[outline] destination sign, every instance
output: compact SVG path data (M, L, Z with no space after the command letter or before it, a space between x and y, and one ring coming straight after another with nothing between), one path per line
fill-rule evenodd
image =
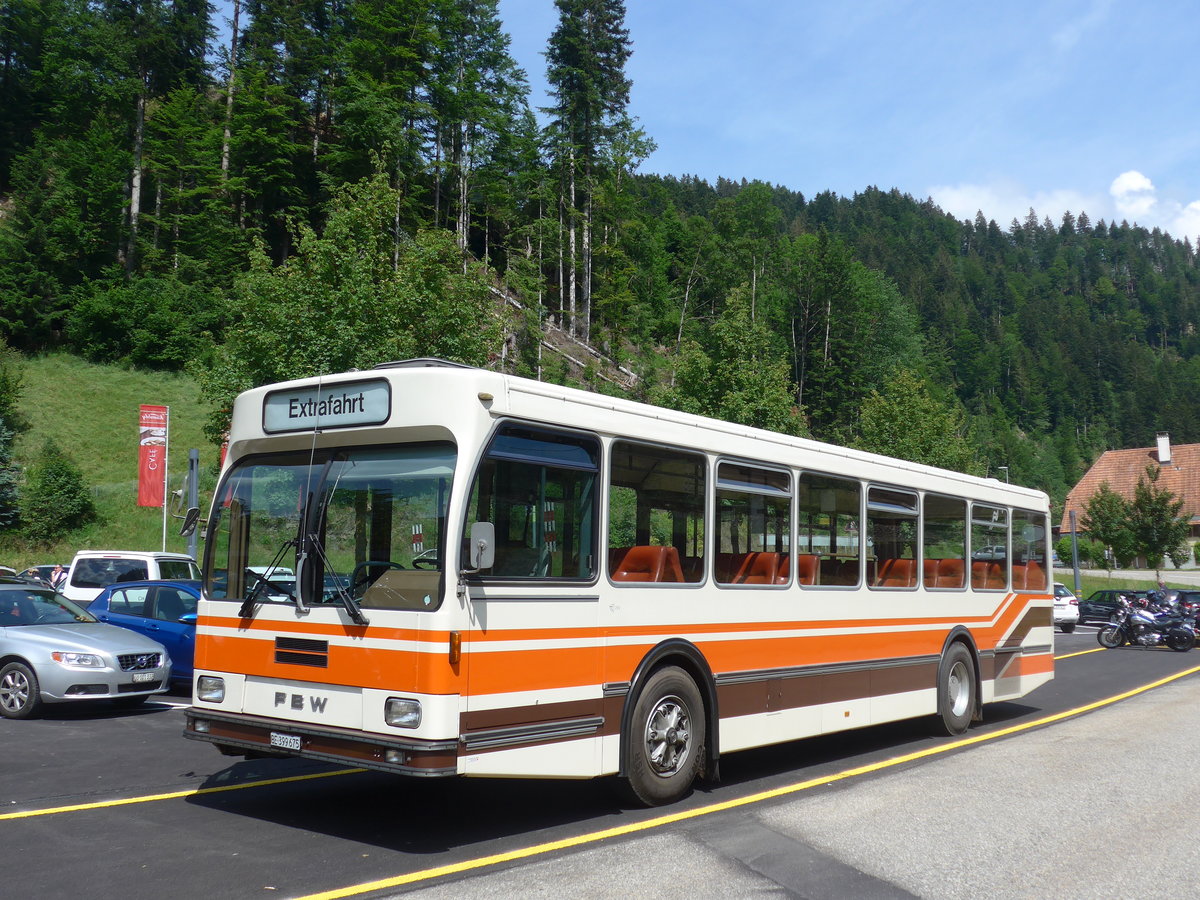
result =
M390 387L386 380L375 380L324 385L315 384L299 388L271 392L266 397L263 408L263 428L266 433L276 433L385 424L390 415Z

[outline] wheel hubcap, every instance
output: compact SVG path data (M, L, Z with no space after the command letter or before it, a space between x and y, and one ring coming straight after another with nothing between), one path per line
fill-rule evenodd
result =
M29 694L29 683L19 672L9 672L0 683L0 706L9 711L21 710L27 701Z
M965 714L969 703L969 679L965 665L961 662L956 662L950 671L948 683L948 694L950 699L951 711L955 717L960 717Z
M647 717L645 732L646 756L653 771L661 777L668 777L681 770L690 753L690 718L687 708L678 697L670 696L661 699Z

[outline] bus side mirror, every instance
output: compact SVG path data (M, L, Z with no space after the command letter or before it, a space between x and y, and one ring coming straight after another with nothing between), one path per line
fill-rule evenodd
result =
M190 536L195 530L200 513L199 507L190 507L185 514L183 523L180 530L180 536Z
M494 563L495 547L495 533L493 523L484 521L472 523L468 550L470 571L474 572L492 567Z

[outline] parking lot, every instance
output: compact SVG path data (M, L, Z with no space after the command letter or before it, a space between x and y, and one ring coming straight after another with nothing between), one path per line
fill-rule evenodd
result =
M721 784L704 786L678 805L655 811L623 807L609 781L415 780L332 768L300 760L233 760L180 737L186 695L173 693L130 712L99 704L55 708L46 718L1 724L9 757L0 781L0 858L12 896L56 896L86 888L99 897L184 897L305 896L329 890L384 897L409 891L436 896L560 895L586 897L641 895L651 882L701 897L783 892L802 896L977 896L983 883L991 896L1178 896L1178 881L1119 886L1110 867L1095 867L1096 846L1119 848L1154 822L1156 843L1178 848L1185 868L1195 842L1171 839L1193 831L1194 755L1200 655L1159 650L1099 650L1091 627L1058 637L1057 679L1018 703L993 704L964 740L933 737L927 721L901 723L725 756ZM1188 675L1135 697L1093 709L1095 704L1182 673ZM1061 836L1088 833L1087 846Z

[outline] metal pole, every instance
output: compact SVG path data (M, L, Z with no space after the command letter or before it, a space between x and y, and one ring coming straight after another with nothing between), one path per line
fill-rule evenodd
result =
M166 407L165 435L163 476L164 480L162 506L162 551L166 552L167 536L168 505L170 497L169 482L169 453L170 431L170 416L169 407Z
M1071 529L1072 541L1072 561L1074 577L1074 594L1079 597L1081 590L1078 545L1078 536L1076 524L1076 511L1072 509L1069 513L1069 520Z
M193 448L189 450L187 508L199 507L198 490L199 460L198 449ZM193 559L197 559L199 529L197 526L188 537L188 553Z

